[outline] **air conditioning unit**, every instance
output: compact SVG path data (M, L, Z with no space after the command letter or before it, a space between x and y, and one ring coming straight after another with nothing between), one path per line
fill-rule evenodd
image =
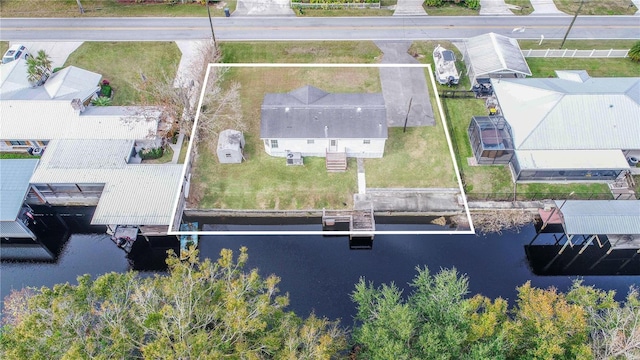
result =
M287 166L296 165L303 165L303 160L300 152L287 152L286 157L286 162Z
M32 155L37 156L41 156L43 152L43 149L39 147L34 147L32 151Z

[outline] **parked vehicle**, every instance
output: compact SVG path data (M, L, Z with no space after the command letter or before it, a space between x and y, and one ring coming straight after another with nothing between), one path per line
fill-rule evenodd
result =
M433 58L435 66L435 73L437 81L441 84L452 85L458 85L460 77L455 63L456 59L453 51L444 48L438 44L433 53Z
M30 56L26 47L22 45L18 44L11 46L5 53L2 58L2 64L5 64L11 62L20 58L27 58Z

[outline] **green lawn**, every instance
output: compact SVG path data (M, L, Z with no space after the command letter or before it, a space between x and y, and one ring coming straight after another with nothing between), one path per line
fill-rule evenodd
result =
M296 16L301 17L355 17L360 16L364 17L379 16L389 16L393 15L394 10L386 9L302 9L302 11L299 9L295 9Z
M2 54L2 55L8 50L9 46L9 42L7 41L0 41L0 54Z
M102 74L103 78L109 80L114 90L114 97L112 105L139 105L143 97L149 95L141 90L144 86L143 75L150 81L173 81L181 55L180 51L174 42L86 42L75 51L67 59L65 66L73 65L91 71ZM152 98L147 98L148 103L154 103Z
M514 185L508 167L500 165L486 166L470 166L467 159L473 157L467 133L468 126L473 115L483 115L487 113L482 99L443 99L443 105L446 109L458 160L468 197L473 200L513 200ZM609 198L610 193L606 184L600 183L528 183L517 185L516 200L538 200L548 198L558 199L565 198L573 191L572 198L580 199L599 198Z
M565 49L591 50L594 49L598 50L619 49L630 49L638 40L594 40L590 39L588 40L566 40L563 47ZM544 40L541 45L539 40L518 40L519 45L522 50L533 49L559 49L562 42L562 40Z
M586 59L582 58L527 58L527 62L531 70L534 77L555 77L555 70L587 70L590 76L597 77L635 77L640 76L640 63L634 62L627 58Z
M633 15L638 10L630 0L585 0L579 14L582 15ZM580 0L554 0L555 5L559 10L571 15L575 14L580 4Z
M528 15L532 13L534 9L529 0L505 0L505 3L509 5L514 5L520 7L519 11L515 9L511 10L515 15Z
M386 143L384 157L380 159L366 159L365 164L367 187L378 188L386 188L397 187L402 188L457 187L458 183L441 119L439 115L427 68L425 74L429 88L436 126L415 127L409 128L404 133L403 128L389 128L389 137Z
M39 159L39 156L28 155L30 154L26 153L19 152L21 153L7 152L0 152L0 159Z
M220 47L223 58L223 62L228 63L377 63L383 54L372 41L359 41L355 42L343 41L306 41L304 42L221 42Z
M124 3L117 0L81 0L85 14L80 14L76 0L1 0L0 5L2 17L130 17L142 17L146 16L169 17L207 16L207 10L205 6L195 3L169 5L171 4L137 3L133 1ZM211 15L220 17L224 16L224 7L228 7L232 12L236 7L236 0L226 0L210 5Z
M241 85L241 104L243 117L247 126L245 154L246 161L241 164L219 164L216 155L208 144L218 139L206 139L200 143L198 157L194 166L193 187L192 194L200 208L253 209L299 209L344 208L351 206L352 196L357 190L356 164L354 159L350 159L348 171L344 173L327 173L324 158L305 157L305 167L286 166L284 158L271 157L264 152L263 144L259 137L260 119L260 107L265 94L271 92L286 92L308 84L318 87L330 92L381 92L378 68L231 68L224 77L228 81L238 81Z

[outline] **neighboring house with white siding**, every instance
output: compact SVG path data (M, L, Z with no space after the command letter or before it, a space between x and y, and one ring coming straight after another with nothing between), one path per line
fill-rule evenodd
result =
M287 93L274 93L266 94L261 109L261 128L260 137L263 141L265 150L270 156L285 157L291 152L299 153L303 156L326 157L327 153L344 153L347 157L378 158L383 156L385 144L388 134L385 102L381 93L370 94L364 93L328 93L315 87L307 85Z

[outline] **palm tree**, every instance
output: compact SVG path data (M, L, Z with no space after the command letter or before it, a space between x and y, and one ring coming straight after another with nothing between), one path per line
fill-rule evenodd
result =
M50 58L44 50L39 50L36 56L27 58L27 77L30 82L34 83L38 86L43 84L51 73L52 63Z

